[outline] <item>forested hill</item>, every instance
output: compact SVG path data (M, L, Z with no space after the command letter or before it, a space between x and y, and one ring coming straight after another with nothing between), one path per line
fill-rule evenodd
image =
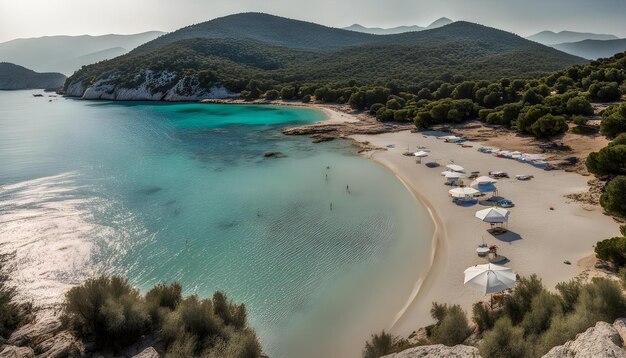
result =
M440 28L420 32L389 35L372 35L325 27L320 25L262 14L247 13L230 16L191 26L160 37L123 56L86 67L70 77L65 86L68 94L82 96L88 87L96 83L106 92L106 98L121 99L115 93L121 89L135 89L146 85L150 93L127 99L156 99L181 98L178 94L185 93L185 100L206 96L211 88L218 87L237 93L245 89L250 80L257 80L267 86L291 83L330 83L354 81L364 85L393 83L406 86L454 76L470 79L524 78L540 75L575 64L583 64L585 60L524 39L511 33L467 22L456 22ZM90 92L90 98L101 98L100 91ZM165 96L177 85L177 96Z
M242 13L218 18L213 20L185 27L162 36L137 48L134 52L143 53L156 49L180 40L195 38L221 39L225 38L254 40L282 47L301 49L332 49L363 44L375 41L376 35L367 34L328 27L322 25L260 13Z
M29 69L10 63L4 62L0 62L0 90L38 89L57 89L62 86L66 78L63 74L57 73L38 73Z

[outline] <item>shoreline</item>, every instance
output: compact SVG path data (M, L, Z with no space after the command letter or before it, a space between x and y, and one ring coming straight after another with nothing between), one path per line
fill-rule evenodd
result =
M391 319L388 328L392 333L406 337L419 328L433 323L429 313L432 302L459 304L470 316L472 303L485 300L485 296L463 286L462 272L465 268L486 261L477 257L474 250L482 237L482 241L498 245L500 252L512 260L505 264L524 277L536 273L550 291L557 283L583 276L590 270L579 263L593 254L593 246L597 241L614 236L619 232L619 225L609 216L605 215L599 206L573 200L566 195L588 192L588 177L572 171L545 171L526 164L481 153L476 150L481 142L470 142L471 149L438 140L429 132L413 133L405 129L378 133L357 133L338 137L352 141L359 147L361 156L388 170L402 183L413 198L428 211L434 230L431 243L430 264L425 272L420 273L404 307ZM507 170L513 179L501 180L503 187L500 194L520 205L512 209L511 230L518 238L507 243L487 234L485 224L473 218L474 211L486 208L478 205L464 208L451 204L439 173L442 168L428 169L423 165L415 164L413 158L400 155L408 146L413 148L424 145L435 150L440 158L427 157L445 166L447 160L453 160L473 171L480 167L482 175L488 170ZM532 174L536 178L528 182L520 182L514 179L515 174ZM332 108L319 104L311 107L333 112ZM386 148L386 144L395 144L395 148ZM463 223L455 222L463 214ZM547 218L552 214L556 214L553 221ZM547 214L536 212L549 209ZM576 223L570 227L560 225ZM549 249L537 249L544 246Z

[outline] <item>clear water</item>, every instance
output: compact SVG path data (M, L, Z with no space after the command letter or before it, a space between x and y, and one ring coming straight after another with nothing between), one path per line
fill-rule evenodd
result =
M58 303L64 290L88 276L100 273L122 274L144 291L158 282L180 281L187 292L207 296L220 289L238 302L244 302L266 352L272 357L359 356L363 342L371 333L387 327L405 303L427 261L432 227L425 211L390 172L357 155L346 140L313 145L309 138L282 136L281 128L321 120L324 115L312 109L270 106L242 106L187 103L180 104L91 102L53 97L33 98L32 91L0 92L0 251L13 252L14 278L23 291L43 306ZM282 151L288 157L272 159L262 158L265 151Z

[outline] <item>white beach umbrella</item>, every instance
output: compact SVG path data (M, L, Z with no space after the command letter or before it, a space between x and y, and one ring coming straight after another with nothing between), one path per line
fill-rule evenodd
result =
M425 151L419 151L412 154L416 157L426 157L431 153L429 153Z
M482 210L476 212L475 217L485 222L492 223L500 223L507 222L509 217L510 211L506 209L502 208L490 208Z
M515 284L516 280L516 273L510 268L493 264L484 264L467 268L464 272L464 284L486 294L491 293L500 292L506 289L512 288Z
M479 191L475 189L466 187L462 187L464 188L456 188L449 190L449 194L453 197L458 198L463 198L468 196L472 196L479 193Z
M497 180L487 176L481 176L477 178L471 183L479 184L482 184L497 183Z
M465 170L466 169L461 166L456 164L450 164L446 165L446 167L451 170L457 172L464 172Z
M445 171L441 174L446 177L444 178L451 179L455 179L467 177L467 175L463 173L458 172L446 171Z

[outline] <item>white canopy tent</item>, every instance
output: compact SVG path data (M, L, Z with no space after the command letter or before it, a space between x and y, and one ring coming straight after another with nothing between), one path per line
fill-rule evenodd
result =
M419 151L412 154L416 157L426 157L430 155L430 153L425 151Z
M444 171L443 173L442 171L442 176L443 176L447 179L456 179L463 178L467 177L467 174L459 172L448 171Z
M506 209L502 208L490 208L482 210L476 212L475 217L485 222L492 223L502 223L507 222L509 217L510 211Z
M479 191L475 189L466 187L462 187L464 188L456 188L449 190L449 193L452 197L457 198L464 198L473 196L479 193Z
M465 168L459 165L455 164L449 164L445 166L447 167L447 168L455 172L464 172L465 170Z
M471 183L482 184L497 183L497 180L487 176L481 176L477 178Z

